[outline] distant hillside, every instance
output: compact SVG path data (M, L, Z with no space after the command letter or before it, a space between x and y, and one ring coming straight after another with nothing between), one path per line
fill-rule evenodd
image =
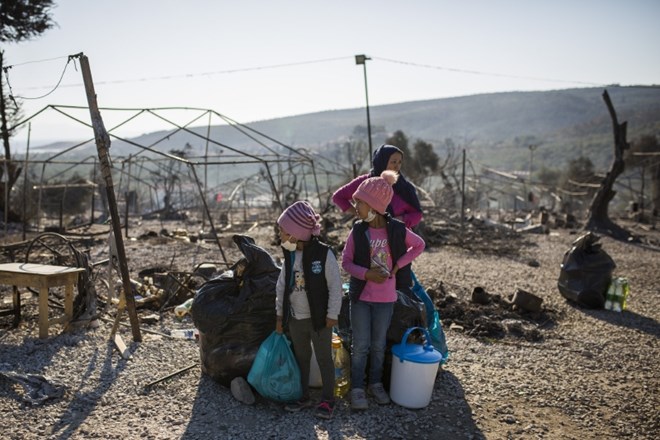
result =
M611 159L613 141L611 120L602 97L603 88L582 88L540 92L509 92L410 102L370 107L375 146L381 142L387 134L400 129L413 140L419 138L431 142L441 155L445 139L452 139L457 146L467 148L471 159L490 166L511 170L525 168L528 160L530 144L540 145L535 154L540 166L562 168L567 160L581 155L588 156L600 168L608 166ZM365 108L358 108L314 113L249 123L249 127L289 146L321 150L325 145L349 137L357 125L366 126ZM628 141L642 134L660 134L660 88L646 87L614 87L608 90L620 121L628 121ZM213 126L210 137L225 145L244 151L263 151L256 142L231 126ZM197 151L203 151L204 140L189 133L179 132L155 147L162 152L180 148L188 142ZM113 155L127 155L136 151L136 147L119 141L113 141L112 150ZM143 145L149 145L162 138L167 132L153 132L132 140ZM205 137L207 127L196 127L194 131ZM267 145L273 146L274 142L265 140Z

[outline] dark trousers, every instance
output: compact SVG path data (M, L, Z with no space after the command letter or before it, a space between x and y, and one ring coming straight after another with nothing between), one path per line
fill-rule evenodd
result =
M292 318L289 321L289 335L292 341L293 350L301 372L301 377L303 393L303 399L309 398L309 387L310 365L313 344L314 350L319 367L322 381L322 399L327 400L334 400L334 365L332 357L332 329L326 327L317 332L313 328L311 318L299 320Z

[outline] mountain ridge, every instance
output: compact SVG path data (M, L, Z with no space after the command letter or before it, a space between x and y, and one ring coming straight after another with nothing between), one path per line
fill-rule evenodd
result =
M401 129L411 140L422 139L433 144L440 153L446 139L452 139L455 146L469 149L471 155L481 161L487 160L490 165L512 169L519 168L524 164L528 154L527 147L531 143L542 146L538 152L539 161L553 163L560 166L567 160L581 154L591 158L595 165L602 167L608 163L611 157L613 142L610 116L602 96L604 89L608 91L620 122L629 121L628 141L640 134L660 134L660 86L613 86L606 88L579 88L524 92L518 91L493 93L403 102L370 107L373 145L381 144L390 132ZM275 146L271 138L288 146L319 151L350 138L356 126L366 127L365 107L359 108L329 110L258 121L239 125L268 145ZM261 149L257 142L232 126L216 124L210 128L210 138L217 142L214 147L256 152ZM197 126L189 129L194 133L180 132L173 134L153 148L165 152L190 144L195 151L202 151L208 127ZM167 129L132 137L129 141L149 146L169 133ZM127 155L136 150L135 146L119 140L112 140L112 154ZM83 148L94 149L95 145L91 144ZM257 135L263 132L267 137Z

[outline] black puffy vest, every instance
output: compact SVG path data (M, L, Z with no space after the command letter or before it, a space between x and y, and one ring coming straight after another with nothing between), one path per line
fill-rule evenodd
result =
M306 294L310 308L312 322L314 330L320 330L326 326L327 311L329 295L329 291L325 274L325 266L328 251L331 247L319 241L318 238L313 237L304 247L302 251L303 259L302 263ZM293 259L296 253L284 250L284 266L282 270L285 270L285 290L283 300L283 327L287 327L288 320L291 314L290 295L293 289Z
M393 265L406 253L407 249L405 244L406 228L404 223L386 214L385 216L388 240L393 261ZM354 253L353 262L358 265L366 268L370 268L370 246L369 239L367 235L368 223L363 221L357 221L353 227ZM403 292L409 296L412 295L412 279L411 264L398 269L396 276L396 289ZM356 278L351 275L350 282L349 293L352 301L358 301L367 281Z

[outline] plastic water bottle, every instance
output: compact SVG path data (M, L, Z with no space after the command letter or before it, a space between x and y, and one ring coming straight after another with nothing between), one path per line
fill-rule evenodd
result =
M616 279L615 279L613 280L612 280L608 288L606 295L606 299L604 307L607 310L613 310L613 305L616 300L615 294L616 288Z
M190 329L175 329L171 331L171 336L175 338L181 339L196 340L199 338L199 332L195 327Z
M350 361L348 353L344 347L343 347L341 339L335 335L332 340L333 359L335 370L335 384L334 393L335 397L343 398L349 390L350 386Z
M612 310L616 312L621 312L622 310L623 295L621 283L619 278L618 277L615 281L615 289L614 294L615 296L614 301L612 306Z

